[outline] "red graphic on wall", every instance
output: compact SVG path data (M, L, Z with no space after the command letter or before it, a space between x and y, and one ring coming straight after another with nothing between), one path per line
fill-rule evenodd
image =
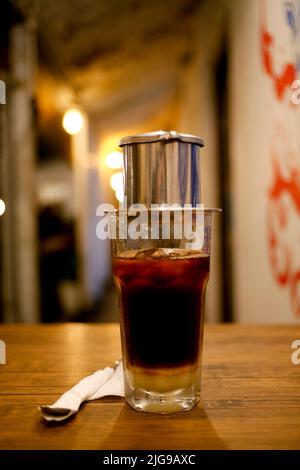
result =
M297 78L297 74L296 67L294 63L288 63L284 64L281 73L276 73L274 69L274 60L272 50L274 43L274 38L262 25L261 30L261 46L262 58L264 70L273 82L276 95L277 98L280 102L284 97L285 91L290 88L292 84Z
M261 25L260 41L263 67L265 73L266 73L273 83L275 94L278 100L282 101L285 95L285 91L289 89L294 81L297 79L297 71L295 62L287 62L283 64L280 71L276 72L274 64L275 62L275 49L278 44L276 44L275 38L268 29L267 24L265 8L266 8L265 3L263 3L263 7Z
M292 218L297 221L300 216L300 171L294 167L287 176L283 176L281 168L275 155L273 157L273 181L268 196L268 216L267 221L269 253L272 272L275 279L278 284L289 289L290 297L293 310L296 315L300 316L300 266L296 257L300 250L300 231L297 242L299 245L298 247L291 243L291 239L288 235L289 228Z
M276 101L280 103L278 115L279 122L272 121L270 137L270 147L272 178L267 197L267 232L268 250L272 274L277 285L287 290L290 297L292 310L296 316L300 316L300 170L297 165L299 157L295 144L294 132L286 118L288 110L286 103L290 105L291 111L297 107L291 103L291 85L297 78L296 55L292 59L291 52L291 47L296 47L296 23L297 11L287 2L281 2L281 8L274 11L272 1L268 2L270 10L270 17L267 21L267 1L261 0L260 51L263 71L272 85ZM278 13L282 15L282 21L280 30ZM285 32L284 27L289 28ZM289 37L292 42L288 43Z

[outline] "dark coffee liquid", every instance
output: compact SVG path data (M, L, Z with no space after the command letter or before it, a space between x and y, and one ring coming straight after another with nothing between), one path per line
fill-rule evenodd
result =
M119 291L121 318L124 346L126 350L126 358L129 366L138 366L146 368L165 368L182 366L196 363L199 356L204 308L205 290L209 273L209 256L190 252L183 257L180 251L173 250L171 257L167 256L165 250L153 250L152 254L147 252L142 256L130 257L130 253L125 257L115 258L113 262L113 269L116 283Z

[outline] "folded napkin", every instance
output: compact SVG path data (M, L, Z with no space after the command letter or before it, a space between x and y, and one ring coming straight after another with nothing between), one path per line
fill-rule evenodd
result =
M39 408L44 419L48 421L62 421L68 418L77 412L84 401L91 401L106 396L124 396L123 372L122 361L117 361L115 367L106 367L105 369L96 371L95 373L83 379L71 389L62 395L53 405L45 406L40 406Z

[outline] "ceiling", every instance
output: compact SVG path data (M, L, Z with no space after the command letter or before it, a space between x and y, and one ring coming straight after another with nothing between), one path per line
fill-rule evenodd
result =
M195 17L202 0L42 0L12 0L25 15L36 22L39 41L40 76L44 80L39 80L39 90L41 101L45 98L58 105L62 95L57 89L66 91L64 97L71 94L82 102L89 110L94 111L101 108L121 105L125 100L150 90L162 88L175 79L181 68L192 60L195 29Z

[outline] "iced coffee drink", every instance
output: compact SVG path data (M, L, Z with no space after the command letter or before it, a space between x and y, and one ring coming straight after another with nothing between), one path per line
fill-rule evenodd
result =
M123 251L113 258L113 272L119 295L122 342L125 377L126 393L130 398L130 390L134 391L134 407L138 409L140 395L140 409L146 411L156 411L155 407L160 408L160 403L164 401L165 407L161 406L162 412L175 411L183 408L184 397L192 396L197 400L196 389L200 390L200 375L203 325L205 294L209 273L210 258L208 254L195 250L156 248L158 249L130 250ZM143 398L148 394L157 398L157 404L153 401L151 405ZM146 404L151 409L144 409Z

